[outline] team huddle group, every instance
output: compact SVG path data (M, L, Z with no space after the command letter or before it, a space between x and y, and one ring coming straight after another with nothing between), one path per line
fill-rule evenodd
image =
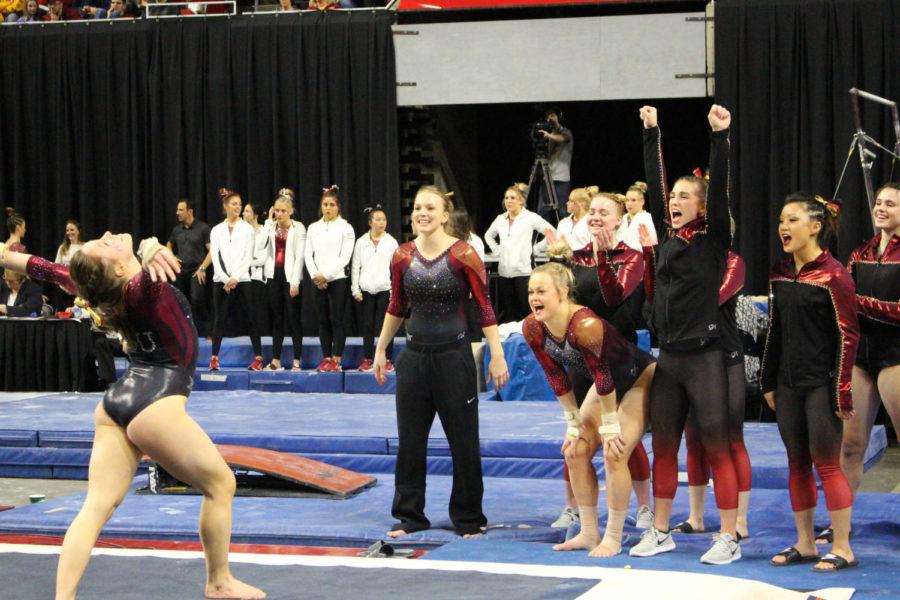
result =
M646 529L629 553L643 558L676 549L672 533L702 533L704 492L711 470L720 525L702 562L725 565L741 557L740 541L747 538L751 467L742 436L745 388L742 350L734 311L744 276L743 261L730 250L734 226L729 207L730 112L714 104L707 117L712 131L708 179L694 175L678 178L669 194L656 108L641 107L647 188L641 190L660 228L654 233L648 220L636 224L640 250L616 235L635 220L618 195L589 190L587 210L573 215L570 231L543 226L551 261L527 273L527 313L521 329L565 411L566 510L559 521L579 521L580 533L554 548L607 557L619 554L632 487L638 495L638 526ZM314 285L325 359L339 368L344 335L336 311L347 292L347 268L355 252L380 258L379 285L368 289L381 330L369 359L377 381L386 381L390 342L404 323L408 342L396 362L398 445L391 538L430 528L425 512L427 440L435 415L440 417L454 464L449 516L460 535L477 537L489 526L482 509L483 486L479 440L477 373L469 341L470 320L478 320L490 351L487 379L501 389L509 378L483 262L451 196L432 186L418 191L411 214L416 239L398 246L384 231L382 209L369 212L370 232L354 243L353 229L340 217L336 188L322 192L322 218L305 231L292 217L294 195L282 189L259 236L241 217L241 199L230 191L222 194L227 219L211 231L209 257L215 268L214 304L219 315L257 267L271 284L270 306L281 306L288 324L300 313L296 303L303 263ZM831 571L857 566L849 541L853 496L862 474L862 458L877 410L883 400L896 428L900 418L900 186L890 182L878 190L873 216L878 235L852 253L847 269L826 250L839 208L815 195L792 193L784 200L777 231L786 256L770 275L770 320L760 380L787 450L797 542L770 559L775 567L814 561L814 571ZM197 362L197 333L188 299L171 284L183 269L173 252L152 238L141 243L136 257L129 234L106 234L75 251L68 266L0 247L0 266L50 282L80 296L127 345L131 361L125 375L107 390L97 408L87 499L64 539L57 575L57 599L73 598L99 532L126 494L141 456L146 453L179 479L203 491L199 531L207 558L207 597L264 598L264 592L234 578L227 567L235 478L204 432L184 410ZM682 434L687 438L691 514L685 522L670 527ZM503 231L509 240L518 220L537 217L521 207L522 189L509 187L505 213L495 222L503 266ZM832 546L829 554L819 555L812 523L817 497L813 465L821 480L832 525L818 536ZM601 449L605 463L607 516L602 538L597 524L598 482L591 458ZM657 358L636 346L636 330L644 315L660 346ZM650 506L651 468L641 440L648 423L653 436L652 511ZM586 228L588 241L572 250L573 231ZM214 357L221 339L221 325L213 325ZM259 339L255 336L256 368L263 368ZM279 368L280 345L269 368Z

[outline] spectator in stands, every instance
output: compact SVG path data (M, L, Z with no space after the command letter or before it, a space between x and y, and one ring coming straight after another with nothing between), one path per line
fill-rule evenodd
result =
M84 243L81 239L81 234L80 225L78 221L70 219L66 221L65 233L64 238L58 249L54 263L69 265L72 257L76 251L80 250Z
M65 10L62 0L48 0L49 10L47 14L43 16L42 21L60 21L67 20L67 16Z
M195 217L194 203L189 199L183 198L176 205L176 218L178 222L174 227L166 244L180 262L182 268L173 284L190 300L193 317L200 336L204 338L207 334L208 315L205 282L206 269L211 261L209 256L210 244L210 225Z
M295 8L292 0L278 0L278 5L275 10L275 12L296 12L298 9Z
M3 277L3 284L0 288L0 316L21 317L36 316L40 315L43 303L40 286L21 273L5 270Z
M653 245L657 244L656 228L650 213L644 210L645 197L648 187L645 182L637 181L629 187L625 196L625 205L626 213L617 231L616 242L623 242L636 251L642 251L639 230L641 224L645 225Z
M0 0L0 17L5 20L10 20L10 17L16 17L17 13L24 10L24 5L23 0ZM11 20L15 21L16 19Z
M37 0L26 0L20 13L9 13L6 17L6 22L28 23L32 23L40 21L41 17Z
M288 188L281 188L271 210L265 229L266 248L265 253L265 276L272 327L272 339L273 357L267 368L271 370L283 369L280 361L286 324L292 340L293 348L292 371L299 371L301 367L302 338L301 304L300 288L302 281L304 257L307 234L306 228L299 222L292 219L294 211L294 192Z
M352 257L351 274L351 289L352 295L357 304L358 323L362 334L364 358L359 368L360 371L369 372L373 371L374 348L375 338L381 331L390 296L391 282L391 260L399 245L395 238L386 232L387 220L386 214L380 203L365 209L370 230L357 240ZM387 344L386 356L392 356L393 342ZM386 363L386 371L392 371L393 367L389 358Z
M82 16L86 19L113 19L124 18L126 14L125 0L110 0L106 2L103 0L84 0L82 7Z
M9 251L25 253L27 249L22 241L26 232L26 220L12 207L5 208L6 225L9 235L5 243Z
M539 215L526 209L525 204L528 188L524 183L516 183L507 189L504 196L503 204L506 211L498 216L491 225L485 235L485 240L493 254L499 254L498 303L502 322L521 321L530 311L527 301L527 287L532 268L532 241L535 233L543 235L547 229L555 231L552 225Z
M341 371L342 355L346 338L343 323L344 310L347 302L349 264L353 253L355 238L353 227L340 216L339 188L335 185L323 190L320 206L322 219L310 225L306 239L305 256L306 267L315 287L313 291L318 314L320 342L324 358L317 369L322 372Z
M262 370L261 341L257 322L251 309L252 302L249 271L253 253L253 229L241 218L242 204L240 194L222 187L219 191L225 216L225 220L213 227L210 234L210 252L214 269L213 297L214 317L212 332L212 354L208 370L215 371L219 370L219 353L225 323L232 305L236 300L241 303L243 312L249 316L249 333L255 357L248 369L252 371Z
M179 7L173 6L158 6L167 3L167 0L141 0L142 13L147 16L152 17L180 15L181 11Z

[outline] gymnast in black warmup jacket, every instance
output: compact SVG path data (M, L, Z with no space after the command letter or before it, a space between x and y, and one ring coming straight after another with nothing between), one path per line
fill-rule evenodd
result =
M146 454L179 479L201 490L204 496L200 514L200 534L207 565L206 598L264 599L265 593L232 577L228 562L235 477L207 435L185 411L197 359L197 334L187 299L171 284L180 268L174 255L152 238L141 243L141 264L133 253L130 234L113 235L108 232L76 252L68 268L28 254L10 252L0 243L0 266L56 284L69 293L81 296L103 319L103 328L118 332L126 342L131 363L123 377L107 389L94 414L95 432L89 468L88 491L84 504L65 535L59 559L56 586L56 600L73 599L101 529L127 494L142 455Z
M399 442L392 514L398 521L387 535L395 537L430 528L430 522L425 516L426 456L427 442L435 414L439 416L450 446L453 463L453 482L449 510L450 517L458 533L468 536L479 534L487 524L482 508L483 487L479 440L477 375L467 330L466 306L470 293L479 305L483 332L492 351L488 377L499 390L508 380L508 372L488 292L487 277L483 263L471 245L446 233L444 228L454 208L449 196L431 186L420 189L416 196L412 216L417 228L417 239L402 245L395 251L392 261L392 288L390 302L376 349L374 361L375 376L379 383L385 383L386 349L405 317L408 343L396 362L396 400Z
M699 434L714 475L714 490L721 519L721 532L701 561L712 564L728 564L742 556L736 539L737 481L729 445L727 382L720 338L718 294L727 253L731 244L729 204L729 130L732 115L724 108L713 104L707 117L711 128L709 183L694 175L677 179L669 199L665 194L665 177L656 108L646 106L639 109L644 128L644 156L649 198L655 221L665 225L660 233L652 314L652 324L659 339L660 351L650 396L650 412L654 458L653 470L654 526L646 531L637 545L629 551L632 556L646 557L673 550L676 546L669 530L672 503L677 487L678 451L689 409L695 410Z

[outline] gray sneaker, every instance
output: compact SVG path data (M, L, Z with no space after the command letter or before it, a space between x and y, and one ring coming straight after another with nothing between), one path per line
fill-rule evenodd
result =
M708 564L721 565L729 564L741 558L741 551L739 543L727 533L722 533L715 537L712 546L701 558L701 562Z
M674 550L676 546L670 532L663 533L652 526L642 533L640 540L629 552L630 555L636 557L650 557L662 553Z
M654 516L652 511L648 505L641 505L638 509L636 516L636 527L640 529L649 529L653 524L653 520Z
M580 523L580 519L578 511L571 507L566 507L561 513L556 521L551 524L551 528L567 528L574 524Z

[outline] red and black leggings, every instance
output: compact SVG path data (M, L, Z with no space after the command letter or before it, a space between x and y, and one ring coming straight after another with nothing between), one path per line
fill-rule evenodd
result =
M743 359L739 362L725 366L728 385L728 400L730 451L736 474L738 492L745 492L751 490L751 466L748 453L744 443L743 430L746 391ZM709 464L700 438L695 412L691 410L686 424L685 439L687 450L687 468L688 482L690 486L705 486L709 480Z
M828 511L836 511L852 506L853 494L840 465L843 424L834 411L833 399L828 386L809 388L792 388L779 382L775 399L777 425L787 452L789 468L789 488L793 512L801 512L817 506L817 488L812 469L814 464L821 481Z
M712 468L717 506L721 510L737 509L738 500L737 479L731 455L729 429L728 388L722 350L703 350L674 352L661 349L650 393L650 413L654 455L653 472L653 493L656 498L673 499L677 490L678 453L689 409L697 416L697 430L708 461Z

